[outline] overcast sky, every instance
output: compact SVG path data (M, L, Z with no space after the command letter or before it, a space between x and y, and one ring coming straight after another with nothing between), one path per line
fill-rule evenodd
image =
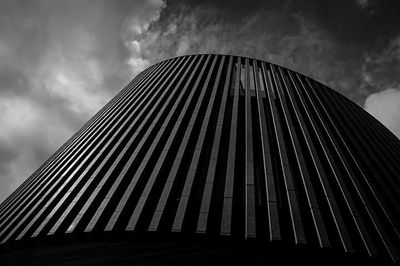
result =
M198 53L225 53L253 57L282 65L307 75L337 90L367 110L400 137L400 1L348 0L333 0L253 1L249 0L193 1L134 0L119 1L53 0L32 1L0 0L0 202L8 195L53 153L101 107L141 70L154 63L178 55Z

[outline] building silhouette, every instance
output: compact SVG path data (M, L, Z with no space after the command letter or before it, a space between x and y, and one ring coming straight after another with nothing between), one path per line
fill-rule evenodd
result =
M0 205L0 264L36 263L107 264L253 264L321 264L333 265L350 262L376 265L398 263L400 248L399 218L400 214L400 141L381 124L361 108L335 91L305 76L276 65L244 57L219 55L192 55L173 58L156 64L143 71L88 122Z

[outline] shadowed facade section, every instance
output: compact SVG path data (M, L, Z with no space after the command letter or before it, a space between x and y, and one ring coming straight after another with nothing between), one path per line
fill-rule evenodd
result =
M368 261L399 262L400 236L399 232L400 154L400 141L381 124L357 105L331 89L307 77L276 65L244 57L218 55L193 55L174 58L156 64L143 71L100 111L0 205L0 246L3 254L37 242L39 247L70 240L107 239L122 235L130 241L139 242L152 238L155 242L199 239L200 243L232 241L255 248L275 250L282 245L291 250L296 247L301 247L310 252L309 260L319 256L318 252L335 252L341 256L352 253Z

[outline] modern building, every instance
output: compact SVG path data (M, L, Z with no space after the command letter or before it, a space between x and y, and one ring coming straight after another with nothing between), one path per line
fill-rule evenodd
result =
M91 264L140 264L201 265L207 264L332 265L351 262L366 265L399 264L400 240L400 141L381 124L361 108L335 91L305 76L276 65L244 57L219 55L191 55L174 58L155 64L141 73L74 135L12 194L0 206L0 264Z

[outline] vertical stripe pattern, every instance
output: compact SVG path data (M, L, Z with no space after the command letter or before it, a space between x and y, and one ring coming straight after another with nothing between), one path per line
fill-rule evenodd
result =
M239 239L259 239L268 242L308 245L314 248L331 248L399 261L400 235L399 221L400 163L400 140L361 108L335 91L307 77L279 66L250 58L220 55L192 55L173 58L156 64L143 71L89 121L0 205L0 245L43 236L105 231L161 234L206 235Z

